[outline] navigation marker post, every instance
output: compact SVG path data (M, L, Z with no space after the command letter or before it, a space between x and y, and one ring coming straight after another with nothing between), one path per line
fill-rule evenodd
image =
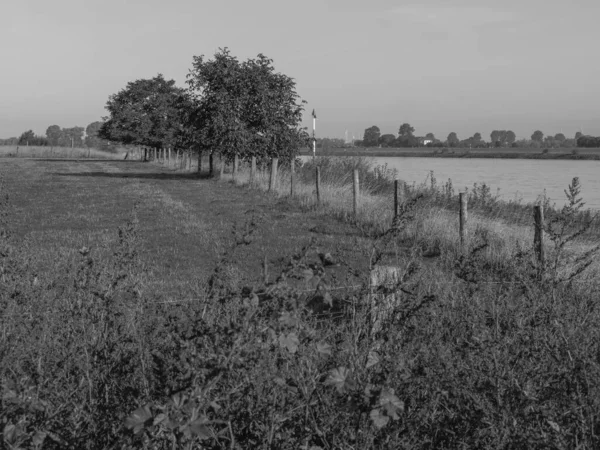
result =
M314 108L312 112L313 122L313 131L312 135L313 147L313 161L314 163L316 152L316 140L315 135L316 125L316 121L317 117L316 116Z

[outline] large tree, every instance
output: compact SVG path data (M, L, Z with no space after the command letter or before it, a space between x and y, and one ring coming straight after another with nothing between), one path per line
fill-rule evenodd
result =
M46 136L50 145L54 146L58 146L60 142L62 134L62 131L60 126L56 125L52 125L47 128L46 132Z
M407 123L404 123L400 126L399 131L399 137L406 137L413 136L415 129L414 127Z
M379 145L379 140L381 133L379 127L374 125L364 130L363 145L366 147L373 147Z
M260 158L283 157L288 159L297 154L299 148L308 143L308 135L305 129L300 127L304 103L296 92L295 81L286 75L276 72L270 59L261 54L242 63L225 48L218 51L211 60L205 60L204 56L195 56L187 82L194 98L195 106L190 118L190 122L199 142L198 151L209 151L212 169L212 156L215 152L230 160L235 154L245 157L256 156Z
M448 146L452 147L456 147L460 141L458 137L456 132L452 132L448 134L447 140Z
M544 135L542 131L538 130L536 130L532 135L530 140L541 143L543 141Z
M185 116L190 107L190 100L186 90L175 86L175 81L166 79L160 74L151 79L142 79L127 83L127 87L116 94L110 96L106 108L110 115L105 120L97 134L100 138L119 143L153 147L184 147L186 142L182 142L185 126Z
M391 134L385 134L380 136L379 140L379 144L383 147L393 147L396 139L395 135Z
M508 130L506 133L506 142L511 145L516 142L516 135L512 130Z

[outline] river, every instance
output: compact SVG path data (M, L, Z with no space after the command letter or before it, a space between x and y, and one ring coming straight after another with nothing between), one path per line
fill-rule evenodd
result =
M387 164L389 168L397 169L399 178L409 183L422 183L427 179L429 172L433 171L438 184L444 184L450 177L457 192L467 187L471 188L474 183L486 183L494 195L499 188L499 194L502 199L509 200L519 198L524 202L533 202L546 191L546 196L560 208L565 202L566 198L564 192L574 177L579 177L582 189L582 196L585 202L585 208L600 210L600 161L592 160L546 160L524 159L452 158L418 157L372 157L376 165Z

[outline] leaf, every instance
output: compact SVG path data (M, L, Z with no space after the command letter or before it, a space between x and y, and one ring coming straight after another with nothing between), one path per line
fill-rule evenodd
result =
M201 416L200 418L194 421L189 424L189 430L192 435L197 436L202 440L209 439L213 436L212 435L210 428L206 425L210 422L206 416Z
M559 432L560 432L560 428L558 424L556 422L549 420L547 420L547 422L554 431Z
M332 353L332 346L325 342L318 342L316 345L317 352L321 354L322 355L330 356Z
M286 335L281 334L279 338L279 343L282 348L286 348L290 353L294 354L298 350L299 342L298 336L293 332Z
M395 394L393 389L384 388L381 392L379 402L380 406L386 411L387 415L391 417L395 420L399 419L396 413L399 410L404 412L404 404Z
M297 318L291 315L290 312L284 311L281 315L279 319L279 320L282 325L291 327L295 326L298 322Z
M168 420L168 416L165 414L161 413L155 417L153 421L153 425L157 425L163 422Z
M339 393L343 393L345 388L349 387L351 374L351 371L345 367L342 366L337 368L333 369L329 372L329 377L324 384L334 386Z
M376 427L379 429L383 428L389 421L389 417L385 415L383 415L381 409L377 408L370 411L370 417Z
M42 445L48 433L38 430L35 434L32 439L32 443L34 446L38 446Z
M377 352L375 351L370 351L368 355L366 367L367 369L374 366L380 362L380 360Z
M16 426L10 423L9 423L4 427L3 432L4 439L8 444L12 444L16 443L16 439L18 436L18 430Z
M149 407L150 406L146 405L135 410L130 416L126 418L125 422L125 426L129 429L133 430L134 434L137 434L143 430L147 422L152 419L152 415Z

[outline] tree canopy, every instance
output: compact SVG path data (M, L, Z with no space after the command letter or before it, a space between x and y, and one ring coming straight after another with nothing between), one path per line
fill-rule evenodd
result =
M177 87L174 80L165 80L162 74L150 79L142 79L131 82L121 91L109 97L106 108L110 114L100 128L97 134L100 138L115 142L153 147L179 147L184 146L186 113L191 107L191 102L188 94L185 89Z
M364 130L363 145L366 147L379 146L379 140L381 133L379 127L375 126L372 126Z
M240 63L226 48L218 51L212 60L206 60L203 55L194 57L193 67L188 75L187 83L194 98L194 108L190 115L190 123L199 142L199 149L218 153L230 159L235 153L245 157L253 156L264 157L290 157L296 154L299 148L307 144L309 137L305 129L300 127L305 102L301 101L296 91L296 82L286 75L276 72L272 64L272 60L260 54L255 58Z

